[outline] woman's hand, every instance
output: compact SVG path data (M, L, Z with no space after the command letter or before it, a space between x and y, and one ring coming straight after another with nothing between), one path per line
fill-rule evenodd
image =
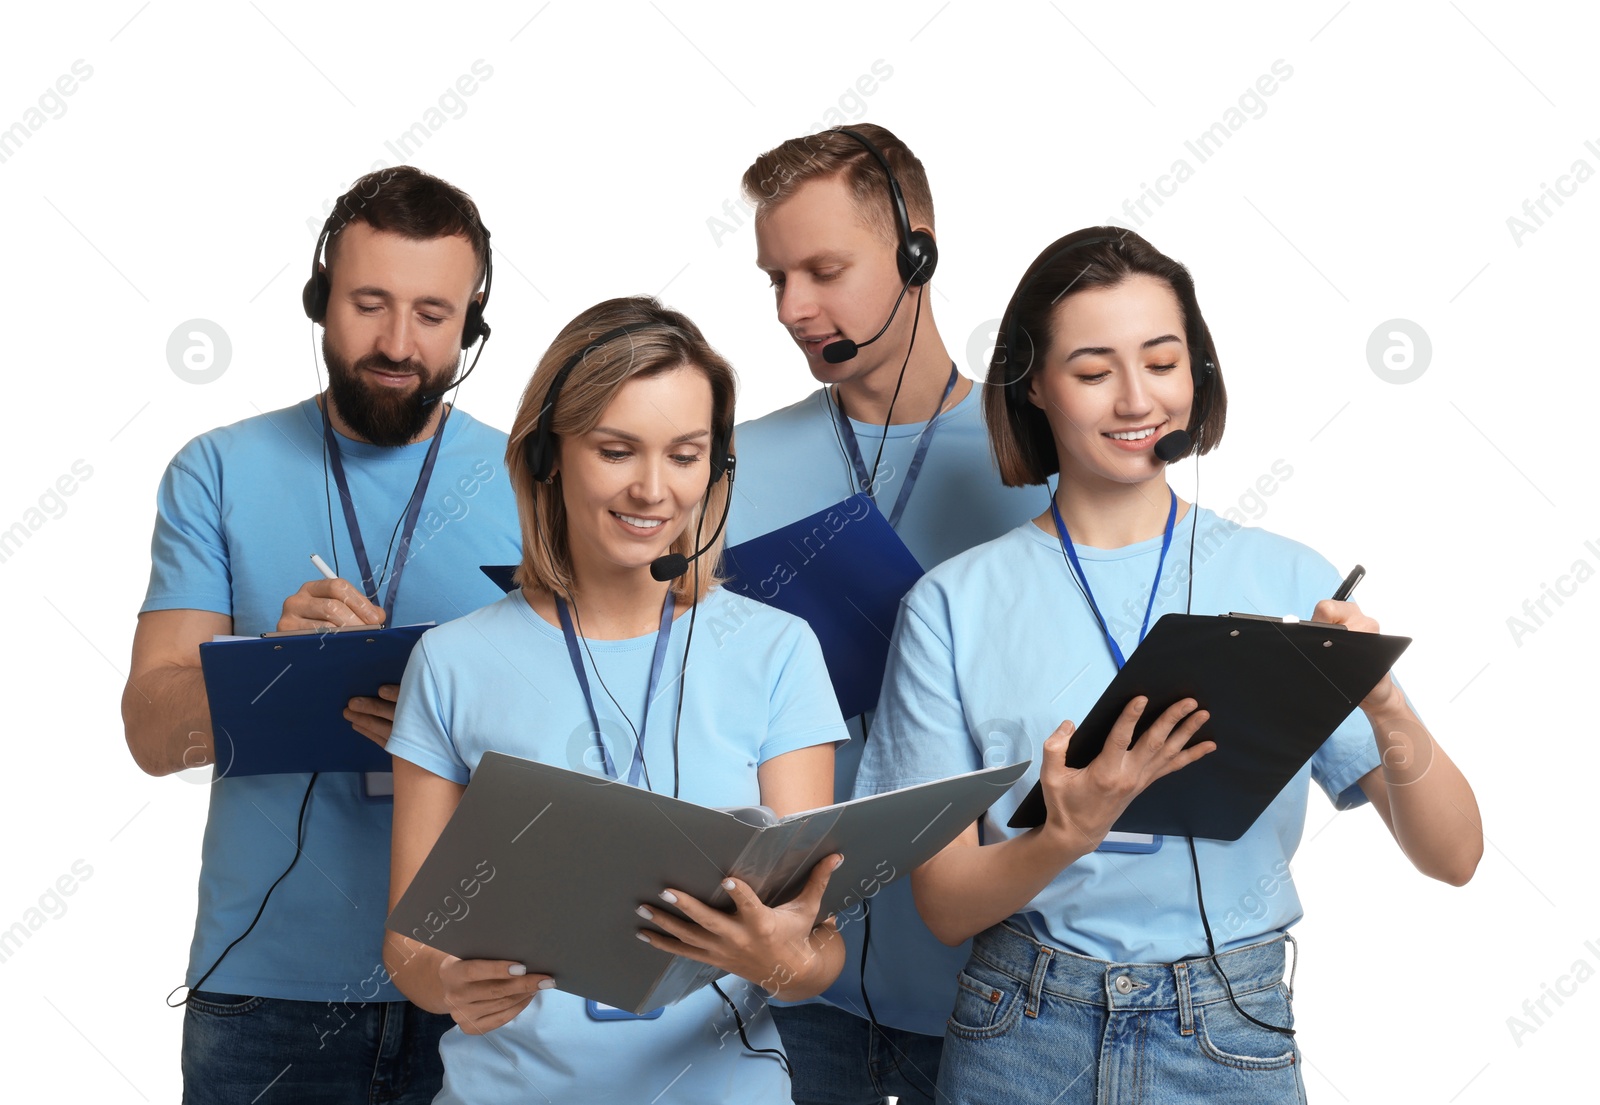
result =
M1324 599L1318 602L1313 613L1313 620L1345 626L1349 631L1377 633L1381 630L1377 621L1363 612L1357 604ZM1360 708L1370 717L1388 712L1403 704L1403 697L1388 672L1360 703Z
M549 975L529 973L524 965L510 961L490 960L464 960L454 956L445 956L437 969L447 1010L464 1033L476 1035L487 1033L513 1020L529 1003L537 992L555 986Z
M665 911L641 905L636 912L665 932L642 929L638 936L655 948L717 967L763 987L772 995L787 999L809 996L809 981L826 969L821 962L835 957L822 954L837 937L833 917L820 924L817 919L823 892L843 858L837 854L816 863L799 895L777 907L766 907L744 881L731 877L722 884L735 905L731 914L708 906L685 892L668 889L661 894L662 900L677 906L689 919L683 920ZM835 966L827 981L838 972Z
M1372 730L1381 764L1359 780L1360 786L1406 855L1420 872L1453 885L1463 885L1472 878L1483 852L1482 819L1470 784L1406 701L1390 673L1386 674L1360 704ZM1354 603L1321 600L1314 609L1314 620L1343 625L1353 632L1379 632L1379 624Z
M1194 699L1184 699L1167 708L1133 743L1135 727L1149 701L1142 696L1131 699L1120 715L1100 752L1086 768L1070 768L1065 765L1066 750L1076 726L1065 720L1042 746L1041 781L1047 808L1047 820L1043 831L1076 857L1097 848L1128 805L1154 781L1193 763L1217 748L1210 740L1185 747L1210 716Z

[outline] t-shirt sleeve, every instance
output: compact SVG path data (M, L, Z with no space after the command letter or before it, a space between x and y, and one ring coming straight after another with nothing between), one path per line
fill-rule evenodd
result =
M855 797L880 794L983 768L982 758L968 731L956 673L950 617L942 601L926 601L943 597L920 584L903 600L892 641L883 690L855 783Z
M770 693L767 731L759 751L759 761L763 763L787 752L826 743L842 743L849 740L849 733L842 718L817 638L809 626L797 620L784 635L789 648L778 665Z
M199 474L206 470L197 463L202 458L194 444L181 451L164 473L157 495L157 513L151 548L152 567L146 597L140 612L169 609L197 609L232 615L232 587L227 540L222 528L221 510L216 488Z
M1367 802L1366 796L1359 786L1359 780L1380 764L1376 743L1364 713L1358 709L1345 719L1312 757L1312 776L1338 811L1354 808Z
M450 733L448 705L440 689L438 676L429 650L428 634L424 634L409 659L401 684L392 733L387 745L389 753L461 785L470 781L470 770L462 758Z

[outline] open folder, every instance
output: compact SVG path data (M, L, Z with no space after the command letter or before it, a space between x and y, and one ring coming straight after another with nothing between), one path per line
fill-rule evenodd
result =
M393 766L387 751L354 730L342 714L351 697L375 696L381 684L399 684L414 645L432 623L380 629L372 628L289 636L225 639L200 645L201 664L209 702L216 753L216 774L225 777L304 772L389 772Z
M720 881L730 875L745 880L766 905L780 904L798 894L816 862L838 851L845 857L824 893L820 917L858 913L861 901L939 852L1023 774L1028 763L990 769L777 819L764 809L713 810L606 778L489 751L483 756L451 820L387 921L388 928L458 957L512 959L553 977L559 989L639 1014L677 1001L723 974L717 969L652 948L635 937L646 923L634 912L640 904L677 913L657 896L666 887L678 888L719 909L732 907Z
M1086 767L1101 750L1117 718L1131 699L1142 694L1150 699L1136 727L1134 741L1169 706L1187 696L1212 715L1190 743L1214 739L1217 749L1196 762L1156 781L1132 801L1113 827L1116 831L1234 840L1242 836L1293 777L1384 676L1411 642L1411 638L1350 631L1343 627L1238 614L1218 616L1166 614L1157 623L1077 727L1066 752L1068 767ZM1033 827L1046 821L1042 789L1036 784L1007 823L1014 828Z
M923 574L922 567L867 494L857 494L792 524L725 550L721 564L730 590L805 619L818 638L843 716L850 719L876 707L901 598Z

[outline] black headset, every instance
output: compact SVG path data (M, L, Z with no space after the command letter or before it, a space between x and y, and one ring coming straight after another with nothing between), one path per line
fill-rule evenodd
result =
M547 483L551 481L557 453L553 428L554 412L562 388L573 369L588 356L621 337L645 330L674 328L654 322L618 326L603 333L569 357L556 374L547 392L533 432L527 437L526 458L530 473L536 482ZM710 451L710 473L707 486L709 491L735 464L731 451L731 427L713 427Z
M937 243L928 232L911 229L908 211L901 187L886 157L873 143L860 133L846 128L838 128L837 132L853 139L865 148L881 165L888 179L900 247L897 253L897 263L900 275L907 285L917 287L926 284L934 274L938 259Z
M329 215L322 228L314 251L312 272L302 291L302 306L308 318L315 323L324 323L331 294L331 283L323 263L325 245L342 225L349 221L340 212L337 203L334 212ZM488 340L492 330L483 316L492 288L492 250L490 246L490 231L474 212L473 223L482 234L485 248L483 295L469 301L466 310L460 344L461 349L467 349L480 340Z
M1122 241L1121 235L1099 235L1069 243L1051 254L1026 277L1014 293L1004 334L1004 352L1009 370L1020 364L1018 310L1022 298L1038 277L1069 253L1094 245ZM1190 349L1190 365L1194 391L1195 410L1199 411L1204 398L1203 389L1215 374L1215 368L1204 342L1194 340L1204 332L1198 312L1187 312L1197 316L1187 320L1187 338ZM1032 369L1033 358L1030 345L1029 362L1013 375L1009 371L1004 386L1008 406L1021 411L1027 402L1026 382ZM1197 424L1203 421L1203 416L1195 419ZM1070 290L1070 284L1061 294Z

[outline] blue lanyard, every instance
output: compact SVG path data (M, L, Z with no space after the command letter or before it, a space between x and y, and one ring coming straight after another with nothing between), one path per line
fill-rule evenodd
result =
M448 406L441 418L428 447L418 479L406 508L399 539L399 549L383 602L378 604L377 583L365 547L346 477L339 445L329 417L324 413L323 423L325 440L350 539L362 578L362 587L369 601L381 606L390 624L394 624L396 614L395 605L402 573L409 556L411 541L444 434L449 412Z
M643 744L647 729L650 705L656 695L670 637L674 608L674 596L669 588L663 604L652 660L643 712L636 737L634 752L627 781L630 786L638 787L643 766ZM583 659L580 654L578 641L566 602L559 596L555 596L555 603L572 666L586 702L596 742L601 752L605 773L613 779L620 778L603 738Z
M958 379L957 367L952 363L950 374L938 409L923 429L896 501L888 520L891 528L896 528L907 504L933 438L938 418ZM868 473L853 426L839 404L832 402L830 397L829 405L841 428L841 434L847 446L860 489L876 500L872 485L873 475Z
M1051 512L1063 550L1069 559L1072 568L1082 586L1104 636L1119 671L1125 665L1125 658L1097 604L1054 497L1052 497ZM1138 640L1141 644L1146 634L1164 564L1174 533L1177 501L1175 493L1168 489L1171 498L1159 560Z

